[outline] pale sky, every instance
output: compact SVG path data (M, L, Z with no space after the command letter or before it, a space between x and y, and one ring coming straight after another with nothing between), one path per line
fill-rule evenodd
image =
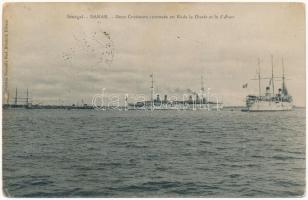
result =
M201 85L201 74L205 77L205 87L210 88L212 93L222 97L225 105L244 105L245 95L258 93L258 83L250 79L256 78L257 60L261 58L261 74L267 77L271 75L271 60L269 56L274 55L274 71L276 76L281 76L281 59L284 58L285 70L287 77L287 87L294 100L294 105L305 106L305 13L303 4L289 3L241 3L211 3L89 3L16 3L6 5L3 16L8 20L9 78L10 98L14 99L16 86L20 95L24 95L28 87L34 103L55 104L62 102L68 104L84 102L90 104L92 98L104 88L107 95L132 96L138 94L150 95L151 80L149 76L153 71L156 89L162 97L164 94L173 95L186 92L190 89L199 92ZM174 19L115 18L116 15L123 16L133 15L144 16L176 16ZM90 15L108 15L108 19L93 19ZM215 19L195 19L195 15L212 17ZM191 15L193 19L177 18L177 15ZM266 79L261 86L263 91L268 83ZM244 83L248 83L248 89L241 88ZM69 16L84 16L80 20ZM275 82L277 91L281 82ZM227 19L220 19L220 15L227 16Z

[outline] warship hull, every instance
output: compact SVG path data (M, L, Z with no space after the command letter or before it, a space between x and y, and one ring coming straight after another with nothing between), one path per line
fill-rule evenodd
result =
M128 106L128 110L194 110L213 111L219 111L223 109L223 104L221 103L214 103L210 104L165 104L157 105L157 104L152 106L150 105L142 105L142 106L134 104L129 104Z
M258 112L275 111L288 111L292 110L293 106L292 102L285 102L277 101L279 102L271 101L257 101L253 103L250 105L246 107L248 108L243 109L243 111L254 112Z

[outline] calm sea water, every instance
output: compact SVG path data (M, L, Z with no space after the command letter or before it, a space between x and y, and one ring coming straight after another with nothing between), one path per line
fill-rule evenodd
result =
M4 110L3 117L3 190L8 196L19 197L288 197L303 196L305 188L305 109L299 109L289 112L248 113L237 111L208 112L204 111L157 111L153 112L135 111L122 112L118 111L64 110Z

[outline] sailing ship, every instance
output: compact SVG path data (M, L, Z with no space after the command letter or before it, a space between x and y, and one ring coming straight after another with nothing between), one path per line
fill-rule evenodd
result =
M287 90L285 80L286 80L284 70L284 63L282 58L282 77L275 77L273 67L274 69L273 60L273 56L271 56L272 70L272 76L269 78L265 78L261 77L260 68L260 59L258 59L258 78L252 80L258 80L259 84L259 95L248 95L246 98L246 108L241 111L245 111L254 112L269 111L288 111L292 110L293 106L293 101L292 97ZM261 94L261 80L264 79L270 79L269 84L270 85L266 86L266 90L264 95ZM282 83L281 88L280 87L275 95L275 79L281 79Z
M217 98L215 98L215 101L211 101L209 93L205 95L205 89L203 85L203 76L201 76L201 89L199 94L195 92L193 92L193 94L188 95L188 99L178 100L169 100L167 94L166 96L165 94L163 99L161 99L159 94L156 94L156 98L153 96L155 96L154 91L154 78L153 74L150 75L151 79L151 95L150 100L146 100L133 103L128 103L126 102L127 107L128 105L128 110L210 110L215 110L219 111L219 110L223 109L223 103Z

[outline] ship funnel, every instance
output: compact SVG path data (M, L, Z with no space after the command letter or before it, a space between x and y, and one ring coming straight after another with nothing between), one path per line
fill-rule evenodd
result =
M167 102L167 95L164 96L164 101Z
M160 99L159 95L157 95L157 96L157 100L159 103Z
M266 96L270 96L271 95L270 88L268 85L266 88Z

